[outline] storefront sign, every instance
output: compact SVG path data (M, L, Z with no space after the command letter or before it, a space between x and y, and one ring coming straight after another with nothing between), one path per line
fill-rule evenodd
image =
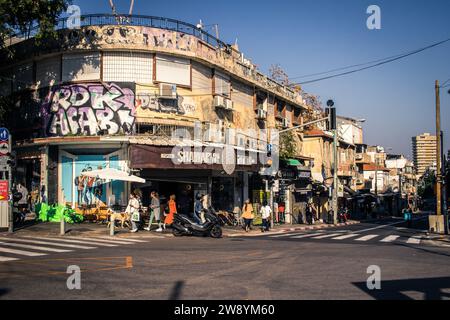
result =
M9 190L8 181L6 180L0 180L0 201L6 201L8 200Z

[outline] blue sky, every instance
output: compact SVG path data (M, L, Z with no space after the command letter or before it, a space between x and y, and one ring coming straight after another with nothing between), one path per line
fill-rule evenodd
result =
M387 57L420 48L438 41L450 38L450 1L446 0L338 0L307 0L211 1L151 1L135 0L134 14L164 16L196 24L201 18L204 24L219 24L220 38L226 42L233 43L237 40L241 51L255 63L266 73L272 64L280 64L292 78ZM365 127L365 143L392 148L392 152L411 155L411 137L424 132L435 132L434 80L443 82L450 78L450 41L440 46L396 62L351 75L304 85L306 91L319 95L324 102L330 98L334 99L340 115L366 119ZM442 122L445 135L444 151L450 149L450 122L450 96L449 87L441 91ZM110 12L108 0L95 1L73 0L82 9L82 14ZM380 6L382 30L370 30L366 28L367 7L373 4ZM114 0L119 12L128 12L130 0Z

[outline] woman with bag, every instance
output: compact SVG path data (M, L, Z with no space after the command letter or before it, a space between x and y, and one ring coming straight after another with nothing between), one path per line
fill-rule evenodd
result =
M243 207L242 212L243 212L241 216L244 220L244 228L246 232L249 232L251 229L251 224L254 218L253 209L252 204L251 204L249 199L247 199Z
M138 231L138 228L136 222L139 222L140 220L139 210L140 206L139 199L132 193L131 192L129 202L127 208L127 213L131 215L131 222L132 228L131 232L134 233Z

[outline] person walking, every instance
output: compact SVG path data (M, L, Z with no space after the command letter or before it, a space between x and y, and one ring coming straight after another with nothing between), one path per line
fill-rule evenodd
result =
M161 212L159 196L157 192L153 191L150 193L151 203L149 208L151 212L150 218L148 226L145 230L150 231L153 220L154 219L155 219L158 225L158 230L157 228L156 232L162 232L161 216Z
M138 231L138 228L136 222L140 221L139 220L139 210L140 206L139 201L136 196L132 193L131 192L129 202L126 211L126 213L130 215L130 217L132 228L131 232L134 233Z
M264 201L262 206L260 210L260 213L262 217L262 228L261 230L262 232L269 231L269 222L272 211L272 210L268 204L267 201Z
M174 215L177 214L176 197L174 194L171 194L169 199L168 206L169 211L166 215L165 219L164 224L168 226L171 226L174 220Z
M253 209L252 204L251 204L249 199L247 199L243 207L242 212L243 212L241 217L244 219L244 228L246 232L249 232L251 229L251 225L254 218Z

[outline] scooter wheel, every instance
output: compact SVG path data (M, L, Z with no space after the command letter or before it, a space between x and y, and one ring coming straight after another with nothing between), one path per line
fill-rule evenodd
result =
M175 237L181 237L183 234L181 231L174 228L172 232Z
M222 229L218 226L217 225L213 227L210 231L210 236L213 238L221 238L222 236Z

